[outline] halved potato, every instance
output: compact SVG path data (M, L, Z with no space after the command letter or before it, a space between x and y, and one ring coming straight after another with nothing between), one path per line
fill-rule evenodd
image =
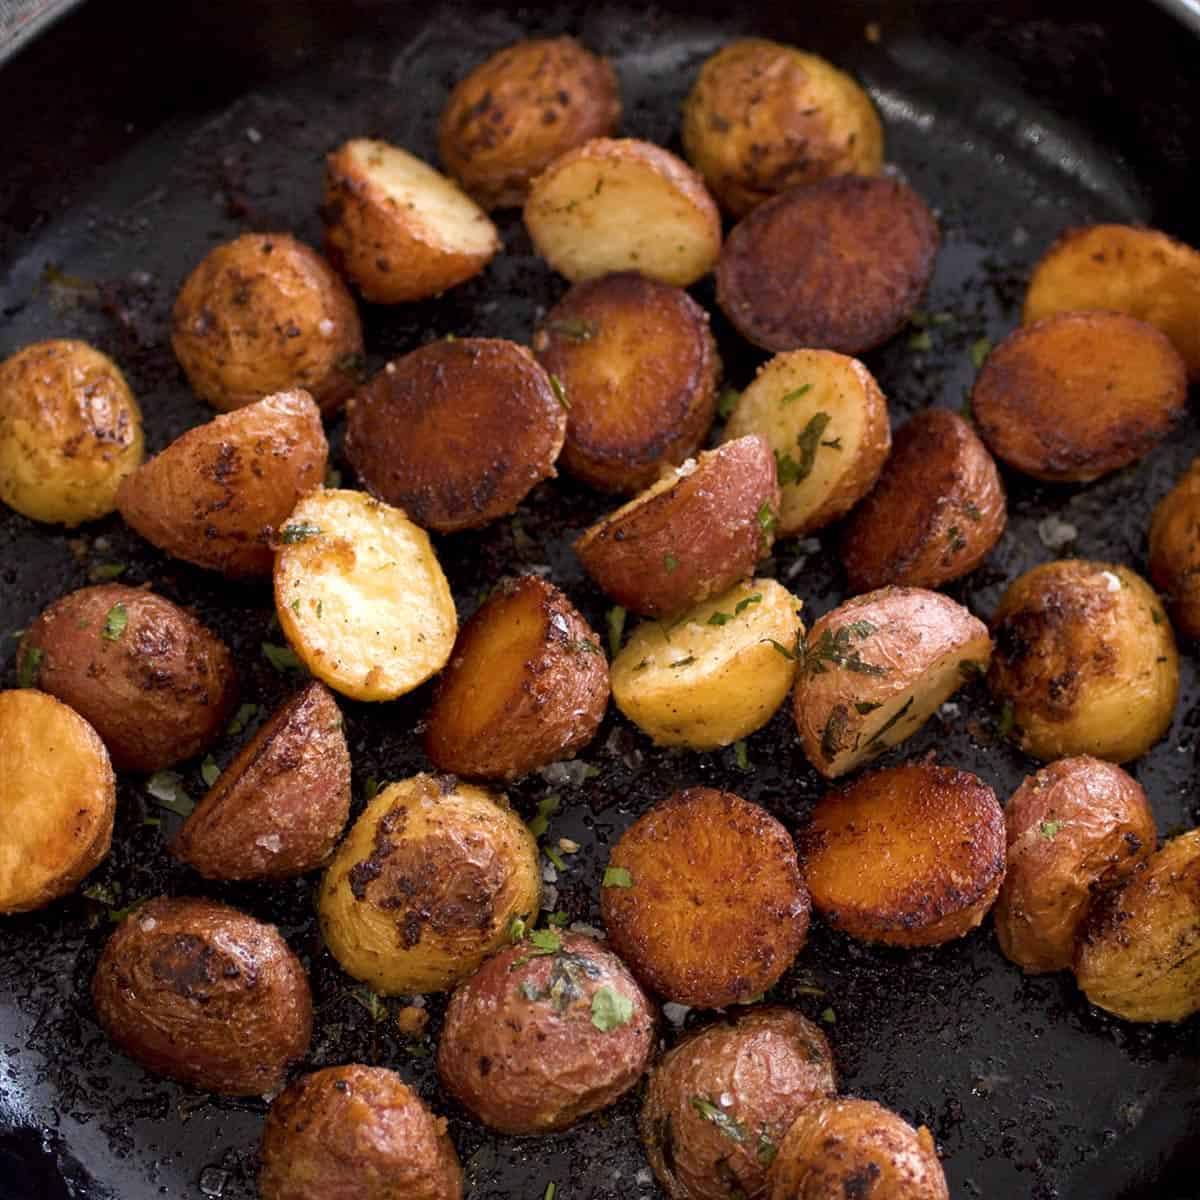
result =
M1187 638L1200 638L1200 459L1194 459L1183 476L1155 508L1149 532L1149 568L1151 581L1163 593L1176 630Z
M799 615L801 602L773 579L753 579L685 612L672 623L646 622L640 625L612 663L613 698L622 712L657 743L706 750L730 744L764 726L786 699L795 675L794 649L804 631Z
M407 519L403 512L357 491L319 490L302 499L280 531L274 574L275 606L284 635L311 673L339 692L359 700L389 700L414 689L441 669L450 657L457 629L457 617L451 592L427 534Z
M390 304L433 297L479 273L501 248L498 232L485 213L448 178L406 151L379 140L353 139L328 156L322 210L326 253L340 272L352 281L366 300Z
M914 734L957 688L986 671L992 648L986 627L965 608L942 594L917 588L886 588L849 600L814 623L799 651L799 669L793 700L795 721L803 749L810 763L828 779L843 775Z
M658 145L635 139L595 138L559 157L531 183L523 218L536 249L552 268L574 282L617 271L634 270L669 284L686 287L710 272L716 264L721 250L721 227L718 209L699 176L684 162Z
M741 395L724 429L724 440L757 433L766 439L773 450L781 496L778 536L792 536L815 530L846 514L873 486L889 453L891 438L886 399L869 370L860 361L829 350L798 350L777 355L760 367L754 380Z

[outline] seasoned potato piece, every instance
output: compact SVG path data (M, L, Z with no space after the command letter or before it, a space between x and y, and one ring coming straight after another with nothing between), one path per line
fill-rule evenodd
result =
M1077 931L1096 890L1128 875L1153 852L1156 842L1155 821L1142 788L1119 767L1085 755L1056 762L1025 779L1006 805L1007 870L993 915L997 937L1004 954L1028 973L1061 970L1072 966Z
M116 507L116 492L122 480L140 465L144 451L141 410L116 363L82 341L56 340L31 344L0 363L0 499L21 514L37 521L72 526L105 516Z
M355 303L342 280L319 254L286 233L246 234L212 249L185 280L172 312L170 342L195 392L221 411L231 411L275 392L305 389L326 414L334 412L356 386L355 366L363 354L362 328Z
M353 490L320 490L302 499L281 531L274 572L275 605L283 632L310 672L336 690L356 700L391 700L414 689L442 668L451 654L457 629L457 618L451 593L427 534L407 519L403 512Z
M891 440L886 399L868 368L856 360L829 350L799 350L777 355L760 367L754 381L741 395L724 429L724 440L758 433L772 446L781 496L778 536L794 536L819 528L844 515L872 488L888 456Z
M1154 584L1165 596L1175 629L1189 639L1200 637L1200 459L1195 459L1170 493L1157 505L1152 518L1149 534L1149 559L1150 577Z
M210 745L224 727L238 695L232 658L224 643L186 611L153 592L113 584L78 589L54 602L33 622L19 645L18 676L74 708L101 736L117 769L151 772L196 755Z
M1121 763L1139 757L1164 735L1171 723L1179 688L1179 662L1173 634L1155 593L1143 579L1125 566L1078 560L1063 560L1040 565L1011 583L991 620L996 647L988 678L989 687L1005 708L1014 739L1022 749L1044 761L1083 753Z
M992 650L986 627L963 607L940 593L914 588L885 588L850 600L815 622L799 651L799 667L793 701L795 721L804 752L810 763L828 779L843 775L913 735L956 689L985 672Z
M868 941L907 947L938 945L962 936L978 926L996 899L1005 871L1005 820L993 790L971 773L923 762L869 772L841 790L827 793L814 808L811 825L803 836L804 871L815 909L846 934Z
M640 1120L641 1133L651 1167L670 1200L730 1200L730 1196L761 1197L765 1191L768 1167L796 1116L807 1106L836 1092L833 1056L825 1036L815 1024L798 1013L782 1007L756 1007L690 1034L673 1047L652 1071Z
M819 56L764 39L750 38L732 42L706 60L683 108L682 138L685 154L722 206L737 218L786 189L835 175L877 175L883 162L883 128L870 98L854 80Z
M472 973L487 955L506 943L512 921L538 913L540 874L536 841L502 797L446 776L419 775L384 788L361 814L324 874L319 896L319 916L326 944L345 971L383 995L448 990Z
M109 756L95 730L74 711L49 695L30 689L0 691L0 797L0 914L37 909L74 890L86 875L108 856L115 813L115 780Z
M1144 1022L1181 1021L1200 1010L1200 830L1192 830L1169 841L1118 887L1102 895L1090 909L1078 946L1074 966L1079 985L1092 1003L1126 1020Z
M444 533L479 527L513 511L537 483L554 474L554 463L563 445L568 414L548 375L526 348L502 339L466 338L434 342L391 362L350 401L345 450L349 460L371 493L403 509L421 526Z
M773 458L765 439L750 435L725 444L668 473L649 489L583 532L573 546L585 570L608 595L626 607L651 617L670 617L725 591L751 574L757 561L771 551L780 503Z
M1164 439L1184 412L1187 394L1186 366L1167 338L1152 326L1121 314L1104 312L1061 313L1013 332L991 352L975 382L971 400L981 436L995 454L1012 467L1037 478L1065 482L1088 482L1138 460Z
M355 139L345 143L327 157L322 215L326 253L340 272L351 280L365 299L385 305L433 297L481 272L502 246L496 228L483 211L448 178L406 151L379 140Z
M817 346L854 356L879 345L902 328L919 303L933 270L940 239L937 223L922 197L897 179L839 176L793 189L762 204L740 222L729 235L717 268L717 303L738 331L755 345L775 352Z
M622 712L659 745L679 745L703 751L730 744L764 726L785 701L796 673L793 651L804 631L798 614L802 603L773 579L754 579L689 610L669 625L651 621L640 625L612 663L613 698Z
M678 792L643 815L624 833L612 851L601 894L602 913L613 947L648 987L667 1000L708 1009L748 1001L776 983L806 942L810 905L790 834L771 814L733 794L699 786Z
M568 472L597 488L618 492L639 491L656 481L663 467L681 464L700 446L713 419L721 365L706 313L685 291L634 273L618 273L579 283L549 312L534 336L533 347L544 368L562 383L570 405L561 463Z
M679 158L657 145L634 139L595 138L559 157L532 182L524 209L524 221L536 249L552 268L573 282L631 269L668 284L686 287L708 274L716 264L721 251L721 227L718 209L699 176Z
M616 75L608 61L588 51L572 37L522 40L497 52L459 81L451 93L439 122L439 156L451 175L486 209L523 204L532 180L562 154L593 138L612 136L620 122L621 106Z
M271 541L302 495L323 484L329 452L317 406L306 392L296 391L271 396L189 430L124 480L116 498L123 519L148 541L173 556L233 576L270 573L274 562Z

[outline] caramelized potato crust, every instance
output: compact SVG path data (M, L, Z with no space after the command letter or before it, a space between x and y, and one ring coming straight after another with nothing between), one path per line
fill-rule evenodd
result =
M1149 532L1149 565L1151 581L1164 595L1176 631L1188 638L1200 638L1200 458L1192 462L1183 476L1155 508Z

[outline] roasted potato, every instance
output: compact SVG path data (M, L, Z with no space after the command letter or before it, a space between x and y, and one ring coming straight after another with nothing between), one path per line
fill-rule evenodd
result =
M1175 486L1155 507L1149 532L1149 567L1151 580L1164 595L1176 630L1187 638L1200 638L1200 459L1195 459Z
M372 495L403 509L420 526L443 533L479 527L513 511L537 483L552 475L567 428L566 399L526 348L502 339L467 338L434 342L393 361L360 390L350 403L345 448L350 462Z
M627 829L613 849L601 893L601 910L614 949L649 988L669 1001L710 1009L748 1001L775 984L804 945L809 921L810 903L790 834L769 812L732 794L698 786L681 791L652 808Z
M843 775L913 735L955 690L986 671L992 648L986 627L965 608L940 593L917 588L886 588L850 600L815 621L798 652L799 665L792 707L802 747L810 763L828 779Z
M19 676L74 708L101 736L116 768L151 772L199 754L220 734L237 699L237 684L230 652L217 636L179 606L151 592L113 583L76 590L54 602L32 623L21 642L17 658Z
M172 556L231 575L270 574L273 563L272 540L303 494L323 484L329 452L317 406L305 391L274 394L188 431L126 478L117 493L117 505L125 521L147 540Z
M94 729L74 711L49 695L30 689L0 691L0 833L0 914L37 909L74 890L86 875L108 856L115 814L115 779L108 753Z
M750 38L732 42L706 60L683 106L682 138L685 154L722 206L737 218L743 216L760 203L789 188L836 175L876 176L883 163L883 129L868 94L850 77L819 56L764 39Z
M439 155L447 170L484 209L522 205L532 180L559 156L593 138L611 136L620 124L621 108L617 78L608 60L591 53L572 37L522 40L501 50L477 66L454 86L439 122Z
M1172 719L1179 688L1179 663L1174 638L1157 596L1143 579L1125 566L1078 560L1063 560L1039 565L1010 584L991 620L996 645L987 683L1004 710L1004 720L1020 748L1044 761L1083 753L1120 763L1139 757L1165 734Z
M1060 313L1012 332L987 356L970 397L979 432L995 455L1022 473L1057 482L1088 482L1138 460L1165 438L1184 412L1188 392L1185 364L1168 339L1152 326L1122 314L1106 312Z
M1074 964L1077 980L1090 1002L1126 1020L1144 1022L1181 1021L1200 1010L1200 830L1192 830L1167 842L1119 886L1101 896L1090 909L1079 940Z
M757 433L772 446L781 496L777 536L792 536L815 530L844 515L872 488L888 456L891 440L886 399L868 368L856 360L829 350L798 350L777 355L760 367L753 382L741 395L723 431L725 441Z
M1029 974L1066 969L1072 966L1077 932L1095 892L1127 876L1153 852L1157 838L1154 818L1141 786L1117 766L1085 755L1055 762L1025 779L1006 805L1007 855L1006 875L994 911L995 932L1004 954Z
M312 1031L312 999L304 968L276 929L226 905L205 899L159 897L139 906L124 919L105 946L92 981L92 995L98 1021L118 1047L148 1070L205 1091L231 1095L259 1096L275 1091L284 1085L290 1066L306 1054Z
M276 610L285 636L310 672L336 690L357 700L391 700L414 689L441 669L450 657L457 629L457 616L450 590L427 534L406 518L403 512L353 490L318 490L301 500L280 532L274 571Z
M982 563L1005 530L1007 501L995 462L968 422L949 409L933 407L915 414L896 434L894 448L875 487L849 518L841 542L841 556L851 590L862 593L890 584L934 589L971 572Z
M755 564L769 553L774 539L780 503L773 458L765 439L752 435L725 444L665 474L656 484L583 532L573 546L585 570L602 589L620 604L649 617L670 617L723 592L752 573Z
M365 300L390 305L435 296L481 272L501 247L498 231L483 211L448 178L406 151L379 140L353 139L327 156L322 218L326 253L339 271L353 282Z
M0 363L0 499L22 515L41 522L73 526L108 515L116 507L116 492L123 479L141 464L144 451L141 411L119 368L107 357L80 340L55 340L31 344Z
M642 140L596 138L560 156L532 181L524 209L524 222L537 251L551 267L573 283L614 272L634 270L665 283L685 288L709 273L716 264L721 250L720 213L700 178L686 163L661 147Z
M761 1007L743 1011L730 1020L712 1024L680 1040L652 1071L640 1120L641 1133L651 1167L670 1200L727 1200L739 1194L753 1200L764 1195L768 1169L795 1117L809 1105L836 1092L833 1054L820 1028L797 1012L782 1007Z
M541 877L536 841L503 798L448 776L419 775L384 788L368 805L338 849L323 878L319 895L319 916L326 944L345 971L383 995L448 990L471 974L487 955L505 943L513 920L538 913Z
M750 580L689 610L673 623L644 622L612 662L613 697L619 709L659 745L678 745L704 751L733 743L765 725L785 700L795 677L794 649L804 631L799 615L801 602L770 578Z
M933 270L940 239L937 223L922 197L898 179L843 175L792 189L760 205L732 230L722 251L717 269L717 302L738 332L753 344L774 352L806 347L830 349L854 356L882 344L902 328L920 301Z
M578 283L546 316L534 336L533 348L544 368L561 383L570 404L561 464L568 472L594 487L613 492L635 492L652 484L664 467L680 465L702 444L714 416L721 365L706 313L682 289L628 271Z

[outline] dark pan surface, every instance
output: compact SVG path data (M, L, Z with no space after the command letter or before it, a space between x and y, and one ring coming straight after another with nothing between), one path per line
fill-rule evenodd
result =
M887 124L889 159L939 210L945 242L925 309L954 319L931 327L931 350L913 349L906 333L869 357L898 421L928 403L959 407L974 375L971 346L1014 328L1027 267L1064 226L1092 219L1147 220L1199 242L1197 102L1200 46L1146 3L1097 20L1097 6L1029 6L964 3L825 6L820 27L795 14L706 16L704 6L557 5L551 8L261 4L256 20L222 5L172 20L167 5L123 5L124 32L112 28L117 6L87 5L0 75L0 100L14 124L0 197L0 357L39 337L82 336L118 359L143 405L150 451L212 414L190 396L167 344L167 313L182 277L211 245L246 229L287 229L316 244L321 154L348 135L380 135L433 159L436 117L453 80L490 51L524 34L569 30L615 60L625 96L625 132L677 147L678 106L701 59L734 33L760 32L822 51L869 83ZM989 926L944 949L906 953L864 948L817 925L795 968L770 995L826 1022L845 1090L878 1099L935 1132L954 1197L1193 1200L1200 1192L1200 1023L1162 1029L1130 1027L1091 1009L1066 977L1026 979L1000 956ZM0 925L0 1197L251 1197L263 1102L208 1098L145 1074L111 1049L92 1017L87 985L110 924L105 904L78 896ZM432 1066L433 1037L405 1043L390 1020L376 1021L318 942L311 878L278 885L212 887L169 860L162 849L180 820L147 801L138 778L123 779L113 854L88 883L121 886L121 903L162 892L215 894L277 923L310 967L318 1016L309 1067L355 1060L394 1066L446 1115L475 1197L539 1197L553 1180L563 1200L657 1195L636 1139L634 1098L566 1135L524 1141L490 1136L440 1096ZM739 771L732 755L660 753L612 711L582 759L599 772L579 785L532 777L510 791L524 812L551 790L564 800L550 833L580 841L551 906L598 926L597 890L609 843L647 806L685 783L719 784L766 805L795 830L823 788L802 757L786 712L748 741L750 771ZM277 641L268 586L230 584L152 552L116 518L67 534L2 513L0 527L0 686L14 685L14 632L103 563L193 608L235 648L246 699L269 709L293 687L258 652L262 640ZM1011 524L994 556L953 593L985 618L1017 572L1067 553L1144 566L1149 511L1200 448L1194 418L1144 462L1087 488L1052 488L1009 477ZM607 605L573 560L568 543L608 502L565 479L540 486L513 520L438 543L463 616L504 572L546 567L601 630ZM534 257L516 214L502 217L505 252L485 274L436 303L365 311L370 367L440 335L486 334L528 340L536 317L566 289ZM973 686L888 761L926 754L978 773L1006 797L1035 763L997 740L986 693ZM1198 824L1196 656L1185 647L1182 699L1169 736L1134 767L1165 833ZM429 699L425 689L385 708L344 702L360 806L365 784L425 769L414 731ZM844 585L826 538L778 546L772 569L806 600L806 621L835 605ZM730 382L742 387L761 359L715 319ZM1051 513L1078 533L1057 553L1038 534ZM240 739L224 738L213 751L223 766ZM183 770L193 796L203 790L196 762ZM863 36L870 19L883 22L878 45ZM435 1037L443 1004L431 997ZM693 290L712 309L708 282Z

